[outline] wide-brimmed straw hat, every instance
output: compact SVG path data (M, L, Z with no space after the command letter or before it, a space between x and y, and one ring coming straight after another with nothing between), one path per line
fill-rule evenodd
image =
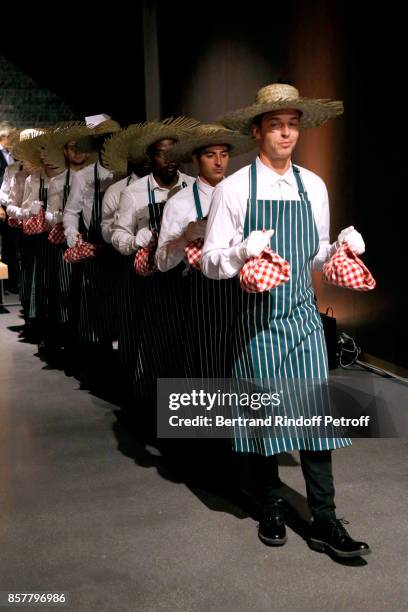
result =
M230 156L242 154L248 152L257 146L257 142L252 137L230 129L218 124L201 124L192 131L191 135L179 142L166 152L166 158L168 161L191 162L193 153L198 150L206 147L218 145L228 145L230 149Z
M43 150L44 161L50 166L61 171L66 168L66 159L64 155L64 146L68 143L73 141L77 143L82 139L89 137L90 129L82 122L70 122L58 124L47 134L43 144ZM85 165L96 162L97 157L97 152L92 152L87 154Z
M344 112L343 103L340 101L334 101L326 99L319 99L300 97L299 92L295 87L287 84L274 83L264 87L258 91L255 103L249 106L228 113L220 119L220 123L229 128L244 133L249 133L254 118L265 113L277 110L288 109L294 109L301 112L300 123L302 128L318 127L330 119L340 115Z
M147 122L141 126L140 133L137 138L131 139L129 143L128 154L128 159L135 163L142 163L146 161L148 149L152 145L160 140L167 139L171 139L179 142L190 136L192 131L200 124L197 120L184 117L179 117L175 118L169 118L162 121L157 121Z
M144 124L133 124L124 129L123 129L112 136L104 145L102 153L102 159L104 167L108 169L115 174L123 176L127 174L129 155L129 151L132 144L135 141L144 133L143 130Z
M99 114L85 117L85 121L86 125L89 129L92 135L96 136L110 133L114 133L118 132L121 128L120 124L112 119L109 115L105 114Z
M41 168L42 162L41 155L43 151L43 147L47 134L47 129L43 128L29 128L21 131L19 135L19 141L13 147L12 151L15 158L22 162L31 173Z

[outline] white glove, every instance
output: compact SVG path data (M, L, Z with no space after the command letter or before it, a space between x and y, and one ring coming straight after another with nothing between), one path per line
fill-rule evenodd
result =
M189 223L184 233L185 240L188 242L191 242L197 239L206 237L205 235L207 220L201 220Z
M31 205L29 211L30 209L30 216L37 215L39 212L43 204L43 202L39 200L34 200Z
M12 205L8 205L6 211L8 216L13 219L14 218L18 218L17 215L20 210L18 206ZM20 215L21 217L21 212Z
M53 225L54 218L54 214L51 212L50 211L46 211L45 214L45 220L49 225Z
M361 234L356 230L355 231L354 226L350 226L340 232L337 241L340 246L346 241L350 249L357 255L362 255L365 251L365 244Z
M253 257L258 257L265 247L269 246L270 239L274 233L274 229L270 229L272 230L260 231L261 230L252 231L247 238L243 242L240 246L240 254L243 259L247 259Z
M80 234L72 232L68 234L66 239L68 247L71 248L76 246L77 240Z
M23 213L21 208L20 207L16 207L17 210L15 211L14 216L15 219L19 220L23 218Z
M151 231L147 228L141 228L137 233L133 242L136 247L146 247L149 243L153 235Z
M21 210L22 214L22 218L26 220L30 217L30 209L28 208L22 208Z

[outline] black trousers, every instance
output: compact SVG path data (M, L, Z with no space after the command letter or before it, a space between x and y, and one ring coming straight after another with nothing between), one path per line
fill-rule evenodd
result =
M312 514L315 521L322 521L335 517L335 506L334 499L335 493L332 468L332 451L313 451L305 450L299 451L302 470L306 485L308 503ZM280 488L282 484L279 478L278 460L276 455L266 457L252 453L240 456L245 458L246 467L245 472L245 480L249 487L255 494L263 510L281 495Z

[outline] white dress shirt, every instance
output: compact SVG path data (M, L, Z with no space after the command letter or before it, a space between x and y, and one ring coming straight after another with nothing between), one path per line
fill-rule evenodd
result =
M209 218L207 223L206 234L201 263L202 272L210 278L217 279L231 278L239 272L245 261L240 254L239 246L243 242L244 225L249 195L249 180L250 168L249 164L224 180L214 190ZM334 247L330 245L329 230L329 203L327 190L324 181L311 171L298 166L302 180L310 202L319 237L319 250L313 262L313 269L321 269L322 265L331 256ZM280 175L268 167L257 157L256 161L257 171L257 198L265 200L300 200L296 179L294 175L292 165L284 175Z
M7 202L11 187L12 180L16 173L20 171L21 162L14 162L6 167L5 170L0 190L0 205L7 205Z
M28 176L27 171L23 170L19 170L13 177L11 182L10 189L7 200L7 214L13 218L20 210L22 205L24 194L25 182Z
M197 219L197 213L194 199L193 188L192 184L171 197L165 207L161 224L161 228L156 255L156 261L160 271L165 272L178 265L184 258L184 249L177 250L168 244L181 236L190 222L195 222ZM203 217L207 217L210 209L211 199L214 189L215 188L198 178L197 181L198 190Z
M120 252L125 255L129 255L135 252L137 249L134 238L138 230L149 227L149 210L148 181L150 181L151 189L153 190L156 203L164 202L175 193L182 188L182 183L191 184L196 180L194 178L179 172L176 185L170 190L166 188L159 186L152 173L142 178L125 188L122 192L120 197L119 206L113 226L112 239L112 245Z
M108 244L112 242L113 225L115 220L115 215L118 209L119 205L120 196L123 190L129 185L140 178L135 174L133 172L131 175L111 185L107 190L103 198L102 209L102 213L101 230L103 238Z
M63 220L64 230L66 237L78 234L80 213L82 213L85 226L88 230L91 219L94 200L94 191L95 187L94 180L94 164L90 164L84 168L72 174L70 193L63 214ZM97 161L98 174L100 181L100 192L103 194L113 181L113 173L106 169Z
M41 177L43 179L45 188L48 188L51 178L47 176L44 172L40 171L36 171L28 176L25 181L23 199L22 203L21 208L26 209L30 209L33 202L39 200L39 195Z

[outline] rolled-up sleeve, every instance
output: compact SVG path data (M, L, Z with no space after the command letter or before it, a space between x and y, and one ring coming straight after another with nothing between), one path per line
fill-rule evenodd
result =
M207 277L218 280L230 278L236 276L244 264L245 260L240 254L239 246L242 242L243 232L244 215L238 194L224 192L223 185L219 185L214 191L206 231L205 240L202 253L201 268L203 272Z
M112 234L111 241L114 248L124 255L130 255L136 251L134 244L134 237L138 229L138 219L136 211L136 205L134 197L126 188L120 195L119 205L114 217L114 222L112 228Z

